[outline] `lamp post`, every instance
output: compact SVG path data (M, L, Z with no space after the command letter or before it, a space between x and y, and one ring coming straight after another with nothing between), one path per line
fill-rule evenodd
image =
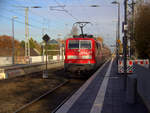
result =
M117 46L118 34L118 20L112 22L115 22L116 26L115 25L116 29L115 33L116 31L116 45L114 47L116 48L115 51L117 57ZM118 61L116 59L117 63L116 61L117 65L118 66ZM117 67L117 68L118 68L118 67Z
M119 52L120 48L118 42L120 39L120 3L116 1L113 1L112 4L117 4L118 6L118 28L117 32L118 30L117 34L118 32L116 43L116 48L117 46L116 51L117 49L116 53L117 61L117 66L118 66Z
M90 7L101 7L98 5L90 5Z
M15 54L15 48L14 35L14 19L18 18L15 16L13 16L12 19L12 63L14 66L15 62L14 58Z
M30 47L29 34L29 27L28 16L29 8L42 8L39 6L35 6L29 7L19 6L22 7L25 9L25 39L26 37L25 42L25 57L28 57L29 59L29 64L30 62Z

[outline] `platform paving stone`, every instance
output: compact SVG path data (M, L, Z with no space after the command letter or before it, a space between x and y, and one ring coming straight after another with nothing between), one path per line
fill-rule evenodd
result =
M86 90L79 98L72 106L67 113L89 113L91 109L95 99L98 91L100 87L103 80L105 74L108 68L109 63L108 62L105 66L96 77L92 82L87 88Z
M135 104L128 104L126 101L126 93L124 89L124 79L123 75L121 75L117 74L117 69L116 62L114 61L112 66L111 73L108 84L105 96L102 112L100 113L148 113L147 109L146 108L138 96L138 99L137 99Z
M147 109L146 108L138 96L138 99L137 99L135 104L128 104L126 101L126 93L124 89L124 78L126 78L122 75L119 75L117 72L117 68L116 61L114 60L111 68L110 75L111 76L105 76L106 73L108 69L109 63L107 63L104 67L99 73L93 80L86 89L81 95L75 103L73 103L69 110L63 113L90 113L97 95L99 90L100 90L102 82L104 79L104 77L109 77L109 78L105 95L104 100L104 101L102 104L102 110L97 112L98 113L148 113ZM64 109L66 109L65 107Z

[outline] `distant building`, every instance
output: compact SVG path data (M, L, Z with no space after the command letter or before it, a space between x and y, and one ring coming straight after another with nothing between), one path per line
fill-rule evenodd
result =
M58 44L58 42L54 39L53 39L49 41L48 44Z

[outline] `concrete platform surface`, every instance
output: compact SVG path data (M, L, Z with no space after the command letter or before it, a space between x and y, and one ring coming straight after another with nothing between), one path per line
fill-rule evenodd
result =
M118 75L117 72L117 68L116 63L117 62L112 59L111 61L105 63L89 80L87 80L85 84L68 100L55 112L58 113L148 113L147 109L145 107L141 101L142 100L137 100L136 104L130 104L126 103L126 93L124 89L124 78L122 75Z

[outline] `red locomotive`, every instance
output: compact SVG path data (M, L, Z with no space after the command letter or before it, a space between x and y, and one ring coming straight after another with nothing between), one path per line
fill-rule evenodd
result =
M110 53L109 49L105 47L91 35L89 35L83 34L83 27L90 22L75 22L80 25L81 31L81 35L74 36L73 38L69 38L66 40L65 51L65 56L64 67L65 71L73 71L71 72L79 71L77 72L84 71L88 71L96 69L96 68L101 65L110 54Z
M104 56L102 51L103 49L102 44L101 44L95 39L90 35L84 35L84 39L81 34L80 36L76 36L75 38L70 38L66 40L65 54L65 58L64 65L65 71L89 71L95 69L99 66L104 62Z

